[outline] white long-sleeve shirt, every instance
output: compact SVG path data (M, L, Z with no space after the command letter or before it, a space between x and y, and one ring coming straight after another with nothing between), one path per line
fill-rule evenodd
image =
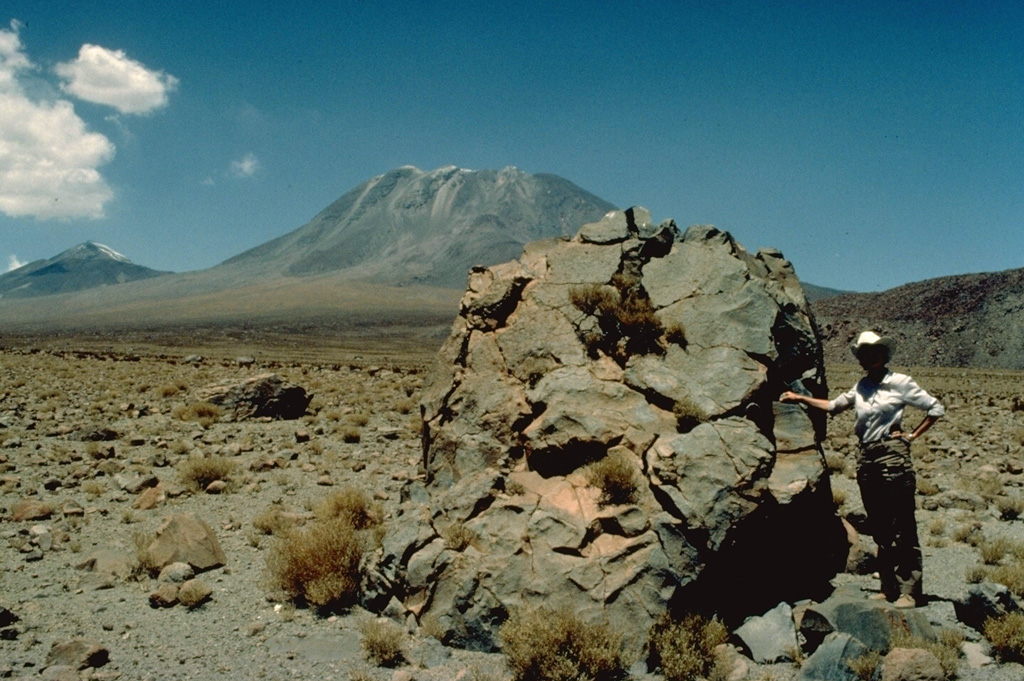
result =
M890 432L902 430L901 421L905 406L909 405L924 411L930 416L938 418L945 414L945 409L939 401L925 391L909 376L889 371L881 382L876 383L867 377L862 378L854 387L829 402L829 413L834 414L854 407L856 416L855 431L862 445L888 439Z

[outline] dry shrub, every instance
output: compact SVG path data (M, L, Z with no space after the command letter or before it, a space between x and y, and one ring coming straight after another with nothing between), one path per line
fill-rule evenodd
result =
M177 468L182 483L194 490L203 490L211 483L219 480L228 481L236 466L235 462L227 458L216 456L205 457L199 456L192 456L179 464Z
M847 666L859 681L872 681L879 666L883 658L881 654L876 651L870 650L857 657L847 660Z
M1010 542L1003 538L997 538L982 542L978 547L980 553L983 561L987 565L993 565L997 564L1005 557L1010 546Z
M91 499L95 499L105 493L107 486L102 482L98 480L86 480L81 487L83 492Z
M988 574L987 579L1004 585L1015 595L1019 598L1024 598L1024 560L1017 560L1012 562L994 567Z
M843 474L847 472L848 465L847 458L841 453L829 450L825 452L825 457L826 467L829 473Z
M362 636L361 645L369 661L377 666L393 667L404 661L404 654L402 649L403 631L395 622L385 618L376 618L371 620L365 620L360 624L359 629Z
M918 495L925 496L933 496L939 493L941 489L938 484L932 480L919 475L917 479L916 491Z
M346 487L332 494L318 504L315 511L317 518L325 521L336 520L350 526L357 531L371 528L380 524L382 516L382 510L379 505L375 503L367 493L354 487Z
M1024 663L1024 612L1017 611L997 618L988 618L983 625L983 633L987 640L991 643L993 651L999 660L1003 662L1019 662Z
M895 631L889 642L890 648L910 648L923 649L933 654L940 663L945 679L952 679L956 677L961 654L960 647L964 640L964 636L960 632L950 629L940 629L936 639L929 639L919 636L912 635L906 630Z
M1024 498L1015 495L1011 496L1001 497L996 500L996 506L1002 520L1014 520L1020 517L1024 511Z
M222 408L217 405L207 402L200 402L177 408L173 411L173 415L180 420L185 421L195 422L204 427L208 427L219 420L223 414Z
M615 275L609 285L593 284L570 287L569 298L572 305L596 321L597 329L582 333L582 340L593 356L601 351L623 364L633 354L662 353L662 341L666 332L647 294L639 284L622 275ZM681 327L673 328L673 342L685 345L685 336Z
M279 504L271 504L270 506L254 518L252 522L253 527L264 535L276 535L293 528L298 524L297 518L284 516L284 507Z
M665 617L654 625L650 637L650 646L652 661L658 666L667 681L687 681L699 677L707 677L713 667L715 647L727 641L728 632L725 626L715 618L708 619L700 615L688 614L678 621Z
M363 552L363 540L351 525L337 520L315 522L302 529L294 529L278 535L268 554L267 561L272 586L277 587L293 600L303 602L328 610L343 608L354 602L359 582L359 567Z
M361 439L361 430L358 426L352 425L345 425L340 428L340 434L344 443L358 443Z
M640 497L640 483L636 468L631 461L628 455L619 450L613 450L601 459L585 467L584 472L589 484L601 490L600 503L609 505L622 504L636 504Z
M149 548L156 539L155 533L138 531L132 534L132 541L134 552L134 563L131 576L137 579L147 576L152 577L156 577L162 567L154 560Z
M441 537L449 548L455 551L462 551L469 547L473 540L476 539L476 534L462 523L453 523L440 532Z
M567 610L525 609L513 613L500 629L499 636L514 678L518 681L576 681L586 679L597 681L609 681L625 677L628 666L620 654L621 640L612 632L608 624L588 624Z
M673 413L677 421L677 429L681 432L686 432L692 429L698 425L708 420L708 414L698 405L691 399L684 397L677 400L673 407Z

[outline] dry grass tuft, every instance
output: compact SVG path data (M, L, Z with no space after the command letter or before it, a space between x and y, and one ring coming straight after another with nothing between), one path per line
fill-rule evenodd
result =
M294 529L278 535L268 554L267 561L272 586L284 592L289 598L328 610L335 610L349 606L355 601L360 577L359 568L363 553L363 540L351 525L335 520L312 523L304 529Z
M350 526L357 531L371 528L380 524L383 512L379 505L375 503L367 493L354 487L346 487L330 495L316 506L315 513L319 520L329 521L336 520Z
M565 610L525 609L513 613L500 630L499 636L514 678L518 681L575 681L585 679L608 681L625 678L628 666L620 654L621 640L606 624L587 624L574 614Z
M634 504L638 502L640 497L640 482L638 473L628 454L618 450L612 450L603 458L585 467L584 472L589 484L601 490L600 503L608 505L625 504Z
M455 551L462 551L469 547L474 539L476 539L476 534L462 523L455 523L450 525L440 532L441 537L449 548Z
M177 408L172 412L173 416L183 421L195 422L204 427L209 427L218 421L223 414L222 408L214 404L207 402L200 402Z
M360 624L359 629L362 636L361 645L369 661L376 666L392 667L396 666L404 661L404 654L402 649L403 633L401 627L391 620L384 618L376 618L371 620L365 620Z
M693 400L686 398L680 398L673 406L673 413L677 421L677 429L681 432L686 432L692 429L698 425L708 420L708 414L698 405Z
M177 470L182 483L194 490L204 490L214 481L228 481L236 466L235 462L227 458L216 456L205 457L199 456L192 456L179 464Z
M715 618L709 619L699 615L690 614L677 621L667 617L655 624L650 637L650 646L652 659L659 668L666 681L689 681L698 677L707 678L713 667L715 647L727 641L728 632L725 626Z
M1013 612L998 618L990 618L983 624L983 633L987 640L991 643L994 653L1001 662L1019 662L1024 663L1024 612Z
M872 681L875 677L875 673L881 663L883 658L881 654L876 651L870 650L853 659L847 660L847 666L859 681Z

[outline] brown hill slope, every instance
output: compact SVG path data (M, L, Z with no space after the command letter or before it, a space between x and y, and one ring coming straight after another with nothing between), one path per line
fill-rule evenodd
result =
M1024 369L1024 268L999 272L951 276L912 283L879 293L847 294L814 302L813 309L824 340L826 362L850 362L849 342L863 329L873 328L896 338L900 344L895 360L899 365Z

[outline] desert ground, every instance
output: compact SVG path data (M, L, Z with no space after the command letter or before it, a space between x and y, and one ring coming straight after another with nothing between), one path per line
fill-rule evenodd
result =
M503 656L445 648L414 622L402 621L401 659L390 666L377 665L366 641L366 623L377 617L356 607L332 615L296 605L276 588L268 563L282 525L312 519L323 500L357 488L378 504L384 523L394 514L407 481L422 475L418 399L441 339L435 336L379 338L217 329L199 333L25 337L0 338L0 678L127 679L309 678L485 681L511 678ZM944 401L950 413L913 447L918 474L918 525L925 556L926 614L935 625L960 631L968 645L956 672L959 678L980 681L1021 681L1024 665L994 660L984 638L956 621L951 603L972 581L997 580L1024 598L1024 373L910 368L917 381ZM154 607L158 581L146 569L142 550L165 517L191 513L211 526L227 558L224 565L196 576L211 592L194 604ZM227 421L197 408L196 391L214 382L273 371L314 395L303 419ZM831 421L825 447L838 512L855 520L861 508L854 476L852 418L844 415ZM54 646L81 638L106 651L109 661L79 670L60 664ZM800 662L749 666L744 678L754 681L784 681L796 675ZM209 490L193 485L195 460L221 463L220 484ZM856 366L828 367L832 395L854 383ZM79 567L98 555L111 559L110 575ZM870 586L872 576L839 574L834 582ZM659 679L640 664L632 666L630 678Z

